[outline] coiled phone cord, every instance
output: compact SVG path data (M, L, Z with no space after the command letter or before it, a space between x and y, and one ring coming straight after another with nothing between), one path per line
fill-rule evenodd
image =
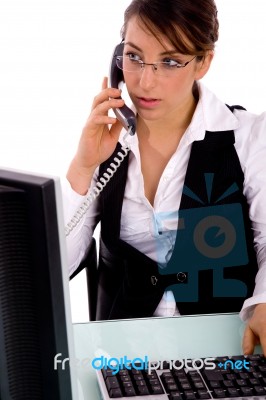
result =
M130 146L127 142L126 138L131 134L131 126L123 137L123 146L121 147L121 151L118 152L114 160L107 169L106 171L96 184L91 190L88 196L85 200L80 206L72 218L65 227L65 232L66 238L70 234L72 230L76 227L86 213L90 206L93 202L100 194L104 188L113 176L123 161L126 157L130 150Z

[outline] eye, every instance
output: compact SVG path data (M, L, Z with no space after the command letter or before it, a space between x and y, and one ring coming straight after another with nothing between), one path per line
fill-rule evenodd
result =
M143 61L141 59L137 54L130 52L128 52L125 54L128 59L133 62L139 63Z
M170 68L168 69L175 68L179 68L183 66L183 63L180 62L174 59L169 58L165 58L163 61L163 66L166 68Z

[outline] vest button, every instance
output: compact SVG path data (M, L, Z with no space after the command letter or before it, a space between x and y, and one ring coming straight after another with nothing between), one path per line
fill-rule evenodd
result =
M178 272L176 276L177 276L177 280L178 282L182 282L186 281L187 277L186 273L182 272Z
M158 278L155 276L151 276L151 283L154 287L157 283L158 281Z

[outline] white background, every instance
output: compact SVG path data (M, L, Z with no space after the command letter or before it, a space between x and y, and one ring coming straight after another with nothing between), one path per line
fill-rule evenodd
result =
M128 0L40 0L0 0L0 165L13 168L53 175L64 176L68 165L75 151L81 130L89 112L92 99L99 91L103 76L108 75L110 56L115 45L119 42L124 10L129 3ZM265 98L266 92L266 59L265 55L266 41L265 17L266 13L266 0L217 0L218 13L220 22L220 35L212 67L204 81L225 103L242 105L252 112L260 113L266 110ZM87 319L87 306L83 280L72 285L71 289L73 321L82 321Z

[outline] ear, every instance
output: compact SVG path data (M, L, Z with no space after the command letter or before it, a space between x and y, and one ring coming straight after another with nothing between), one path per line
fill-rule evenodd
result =
M214 51L209 51L199 63L198 61L197 70L195 76L195 80L199 80L203 78L208 71L212 62L214 55Z

